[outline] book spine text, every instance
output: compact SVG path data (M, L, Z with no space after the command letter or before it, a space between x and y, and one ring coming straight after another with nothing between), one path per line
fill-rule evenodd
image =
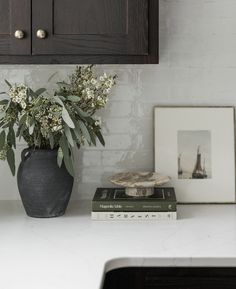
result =
M135 201L129 202L121 202L117 201L115 202L111 202L105 201L107 202L94 201L92 204L92 211L97 212L101 211L112 212L125 212L123 211L130 212L138 212L142 211L159 212L175 212L176 210L176 203L174 202L162 202L164 203L156 202L133 202Z
M177 218L177 212L92 212L91 216L93 221L94 220L99 220L104 221L108 220L110 221L114 220L119 221L117 220L124 221L131 221L140 220L144 221L153 220L176 220Z

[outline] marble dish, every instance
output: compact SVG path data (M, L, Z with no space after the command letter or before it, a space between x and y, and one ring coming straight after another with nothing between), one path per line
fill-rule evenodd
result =
M154 192L154 187L159 186L165 184L170 181L170 177L162 175L158 173L154 172L123 172L125 173L120 173L116 174L110 178L110 180L113 184L125 187L126 189L126 194L129 196L138 197L151 196Z

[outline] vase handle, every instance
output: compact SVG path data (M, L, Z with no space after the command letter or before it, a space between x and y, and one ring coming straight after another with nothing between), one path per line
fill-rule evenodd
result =
M22 161L26 160L30 155L30 150L31 149L27 148L23 150L21 154L21 157Z

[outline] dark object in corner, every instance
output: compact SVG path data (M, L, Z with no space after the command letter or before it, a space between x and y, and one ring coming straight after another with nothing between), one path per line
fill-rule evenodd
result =
M107 273L105 279L103 289L236 289L236 267L170 267L132 267L130 268L125 268L113 270Z

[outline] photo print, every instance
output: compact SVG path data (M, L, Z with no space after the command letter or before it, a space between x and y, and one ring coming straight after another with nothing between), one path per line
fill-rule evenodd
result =
M155 108L155 118L154 122L155 128L155 171L168 176L171 178L170 185L174 187L177 199L179 203L236 203L235 186L235 114L234 107L174 107L160 106Z
M196 179L200 180L205 179L212 179L211 154L211 131L207 130L181 130L177 132L178 152L178 160L177 158L178 166L178 179Z

